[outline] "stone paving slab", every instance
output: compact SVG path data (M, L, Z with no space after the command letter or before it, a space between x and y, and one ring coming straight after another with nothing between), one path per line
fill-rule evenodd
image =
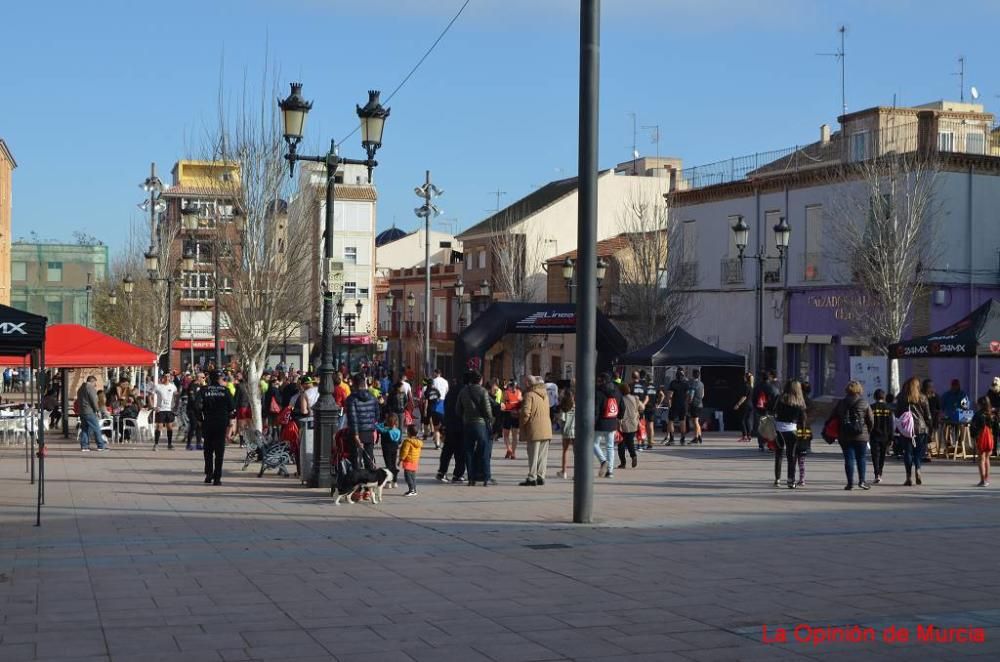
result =
M978 479L974 464L936 461L926 467L924 487L903 488L900 463L889 462L886 482L868 491L844 491L840 453L819 443L807 463L807 486L802 490L773 489L773 459L729 438L709 437L703 446L660 448L641 454L638 468L622 469L595 484L595 524L571 525L572 483L554 478L538 489L518 487L527 463L494 458L495 487L436 484L437 452L425 449L417 498L403 499L402 490L388 491L383 505L334 505L322 491L305 489L296 480L239 471L239 451L231 449L222 487L202 484L200 455L180 450L152 453L148 447L117 447L108 454L82 454L59 442L51 446L42 527L34 527L33 489L24 473L23 449L0 447L0 660L361 660L539 662L550 660L681 660L998 659L1000 652L999 574L984 571L1000 538L998 491L972 487ZM792 634L800 623L821 628L860 625L881 633L890 626L907 627L915 640L918 625L983 628L984 643L800 642ZM783 626L791 641L762 643L764 624L772 634Z

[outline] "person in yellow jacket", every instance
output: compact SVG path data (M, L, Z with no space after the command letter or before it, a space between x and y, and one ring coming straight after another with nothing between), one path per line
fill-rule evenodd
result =
M417 496L416 483L416 473L418 469L420 456L423 444L418 435L418 431L416 426L411 424L407 428L407 437L403 442L399 452L399 457L397 465L403 469L408 491L402 496L406 497Z

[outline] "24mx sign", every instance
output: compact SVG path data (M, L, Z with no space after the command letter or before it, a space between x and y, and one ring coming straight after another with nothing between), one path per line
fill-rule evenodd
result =
M16 323L8 322L0 323L0 335L12 335L16 333L23 335L28 335L24 328L26 322Z

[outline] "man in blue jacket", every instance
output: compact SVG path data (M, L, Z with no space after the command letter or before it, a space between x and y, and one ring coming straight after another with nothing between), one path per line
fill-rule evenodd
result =
M353 462L355 467L363 466L367 469L375 470L374 453L374 448L376 425L379 415L379 406L376 399L367 388L365 382L365 377L359 373L353 377L353 386L351 395L345 400L345 407L347 414L347 426L353 436L355 447Z

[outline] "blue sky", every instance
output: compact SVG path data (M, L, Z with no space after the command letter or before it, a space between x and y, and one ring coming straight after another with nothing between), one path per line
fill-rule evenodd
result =
M36 231L43 237L69 239L75 230L86 231L117 249L122 244L142 198L138 185L154 160L166 180L173 162L197 151L217 109L221 78L226 95L238 93L245 79L255 86L266 68L283 84L297 78L313 103L305 144L313 148L349 132L355 123L354 108L370 88L393 89L462 4L462 0L183 0L150 4L122 0L10 2L4 9L5 66L0 131L20 164L14 175L14 238ZM894 93L901 105L958 97L957 57L966 57L966 87L976 84L989 111L1000 106L1000 73L995 66L995 28L1000 18L1000 2L964 0L942 3L838 0L605 0L602 26L601 165L606 168L631 157L633 111L640 126L660 125L660 154L678 156L691 165L813 141L822 122L834 124L840 109L839 67L834 59L815 54L837 50L839 24L847 24L847 102L849 111L892 102ZM379 227L416 228L414 187L429 168L445 194L439 204L462 229L482 219L496 204L495 190L505 191L503 206L548 181L576 174L578 3L572 0L474 0L422 67L391 102L392 113L379 156ZM639 151L656 154L649 130L639 130ZM362 156L356 134L344 145L343 156Z

